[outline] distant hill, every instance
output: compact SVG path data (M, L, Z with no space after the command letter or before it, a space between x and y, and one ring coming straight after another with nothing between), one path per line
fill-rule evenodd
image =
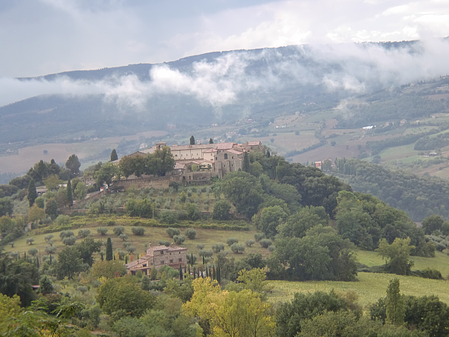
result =
M62 91L26 99L0 108L0 143L14 142L37 143L63 141L72 135L86 132L97 137L131 134L145 130L166 130L169 124L176 125L177 130L190 130L196 127L204 127L212 123L231 124L239 120L253 119L255 127L267 125L273 117L297 112L309 114L338 107L345 100L364 95L361 100L375 102L378 95L383 101L377 105L349 107L354 118L341 117L339 127L352 127L379 120L379 110L384 115L389 114L388 105L394 106L400 115L415 117L428 112L430 106L432 112L444 109L444 104L438 101L430 103L419 97L412 100L389 88L400 86L402 78L399 74L381 74L385 69L360 55L373 49L390 56L393 49L402 54L418 55L424 51L417 41L404 41L387 43L312 47L307 45L207 53L160 64L139 64L94 70L72 71L32 78L20 78L19 81L32 81L36 83L66 81L75 87L84 89L79 92Z

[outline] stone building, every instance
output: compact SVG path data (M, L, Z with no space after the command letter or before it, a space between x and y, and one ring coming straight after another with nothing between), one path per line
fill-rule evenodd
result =
M137 260L126 264L127 271L134 275L140 270L141 270L144 275L149 275L152 268L160 269L162 266L167 265L173 268L178 269L180 265L184 268L187 264L187 248L181 247L160 245L160 246L151 247L151 243L149 248L148 248L145 256L143 256Z

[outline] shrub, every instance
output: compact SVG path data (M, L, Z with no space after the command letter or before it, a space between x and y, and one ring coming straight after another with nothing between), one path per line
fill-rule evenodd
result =
M56 252L56 247L48 246L46 247L45 248L45 252L48 254L55 254Z
M118 226L114 227L113 231L116 236L121 236L119 235L124 234L125 230L126 229L122 226Z
M234 243L238 243L238 239L234 238L228 238L227 241L228 246L232 246Z
M275 246L272 245L268 247L268 249L271 253L272 252L275 250Z
M106 227L98 227L97 230L98 233L103 236L107 234L108 230Z
M223 250L224 250L224 244L216 244L212 246L212 250L216 253L218 253Z
M186 239L184 235L176 235L172 237L174 238L173 239L176 244L181 245L182 245L185 240Z
M50 235L46 235L44 238L46 242L47 240L47 242L53 238L55 236L51 234L48 234Z
M165 245L165 246L169 247L171 243L170 241L159 241L160 246L161 245Z
M85 294L88 290L86 286L81 286L77 287L77 290L81 292L83 294Z
M254 240L247 240L246 239L245 244L247 247L251 247L255 242Z
M235 253L243 253L245 250L245 248L243 244L233 243L230 248L231 248L231 250Z
M26 240L26 244L32 245L35 240L33 239L35 238L29 238Z
M126 252L122 251L118 251L119 260L124 260L125 256L126 256ZM130 245L125 248L127 249L132 246Z
M133 246L128 246L126 249L129 253L133 253L136 249L137 248Z
M187 237L191 240L195 239L197 233L195 229L189 228L188 228L185 233Z
M39 251L35 248L32 248L28 250L28 254L32 256L35 256L38 252Z
M132 233L137 236L143 236L145 233L145 228L143 227L133 227L132 229Z
M76 241L76 237L74 236L70 236L68 237L64 237L62 240L62 241L66 246L70 246L74 245Z
M120 234L119 237L121 239L124 241L126 241L128 238L129 237L125 234Z
M438 243L434 246L436 246L436 250L440 252L442 252L445 248L446 250L446 245L442 243Z
M126 248L132 245L132 243L130 242L123 242L123 246Z
M166 229L167 234L172 238L176 235L180 235L180 230L178 229L169 227L169 228Z
M185 207L186 208L187 218L194 221L199 220L201 217L201 213L197 205L196 204L188 203L187 203Z
M62 231L60 234L60 238L63 239L67 237L75 236L73 235L75 234L71 231L67 230L66 231Z
M262 233L257 233L253 236L255 237L255 241L258 242L266 236Z
M92 232L88 229L82 229L78 231L78 235L80 238L84 238L88 237L91 233Z
M178 216L177 212L167 211L162 211L160 215L160 218L161 222L169 224L173 224L177 221L178 217Z
M272 245L272 241L269 239L263 239L259 241L259 244L262 246L260 247L267 248Z
M200 250L204 249L205 245L203 244L197 244L197 249Z
M202 250L197 254L201 257L203 257L208 258L213 256L213 251L211 250Z
M70 217L67 215L62 215L62 214L58 216L55 221L59 226L68 224L70 220Z

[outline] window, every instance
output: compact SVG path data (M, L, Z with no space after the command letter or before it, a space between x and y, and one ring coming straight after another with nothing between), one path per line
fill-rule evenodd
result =
M232 159L235 159L233 157L232 155Z
M171 258L170 263L173 263L173 259L172 260Z
M182 262L182 258L179 258L179 262Z
M225 160L228 159L228 155L226 154L224 154L224 158Z
M165 261L163 260L162 259L161 264L165 264Z
M163 255L163 253L165 252L161 251L161 255Z
M148 264L143 264L143 267L146 267L147 265Z

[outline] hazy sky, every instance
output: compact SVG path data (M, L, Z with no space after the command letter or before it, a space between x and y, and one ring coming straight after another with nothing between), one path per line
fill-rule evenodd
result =
M186 56L212 51L272 47L295 44L337 43L346 42L407 40L449 36L449 0L418 1L400 0L315 0L293 1L245 0L160 0L1 0L0 5L0 77L34 76L77 69L93 69L137 63L154 63L173 60Z

